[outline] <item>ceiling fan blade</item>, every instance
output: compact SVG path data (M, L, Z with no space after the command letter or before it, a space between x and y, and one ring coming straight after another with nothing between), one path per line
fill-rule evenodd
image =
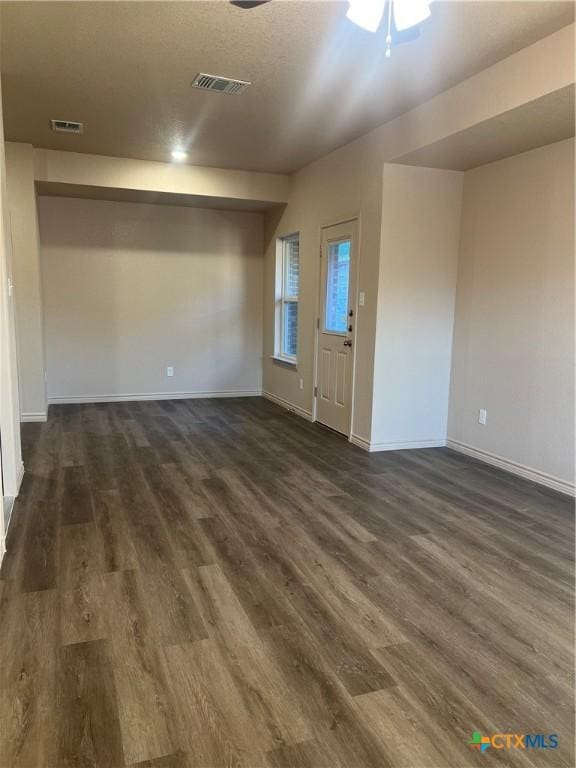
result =
M230 3L238 8L248 10L270 2L270 0L230 0Z

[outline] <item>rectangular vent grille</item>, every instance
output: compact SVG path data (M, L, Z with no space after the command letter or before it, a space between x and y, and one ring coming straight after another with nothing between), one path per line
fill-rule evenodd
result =
M199 73L191 83L192 87L204 90L228 94L239 94L252 84L250 82L212 75L204 73Z
M71 121L57 120L50 120L52 131L69 133L82 134L84 127L83 123Z

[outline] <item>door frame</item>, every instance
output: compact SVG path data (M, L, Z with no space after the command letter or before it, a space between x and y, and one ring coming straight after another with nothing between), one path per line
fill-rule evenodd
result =
M13 501L17 497L24 472L21 453L19 392L18 385L18 370L12 275L12 233L10 213L7 200L4 144L0 148L0 429L1 433L0 466L3 483L3 496L0 506L0 562L5 551L5 516ZM3 137L2 118L0 110L0 137Z
M328 229L334 226L351 222L356 222L357 235L356 252L353 256L354 260L353 268L355 279L355 295L350 298L349 305L354 311L354 319L352 335L351 373L352 377L350 419L347 435L343 435L350 443L352 440L354 420L355 400L356 343L357 339L358 315L358 300L360 289L359 278L360 272L361 234L361 216L360 211L321 223L318 232L318 282L317 286L314 349L312 421L317 422L317 405L319 334L322 309L322 258L321 253L324 230Z

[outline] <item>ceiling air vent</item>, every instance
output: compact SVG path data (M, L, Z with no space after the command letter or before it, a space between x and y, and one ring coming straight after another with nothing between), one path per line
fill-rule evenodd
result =
M191 83L192 87L204 90L228 94L239 94L252 84L250 82L202 73L199 73Z
M84 127L83 123L71 121L59 120L50 120L51 127L52 131L69 133L82 134Z

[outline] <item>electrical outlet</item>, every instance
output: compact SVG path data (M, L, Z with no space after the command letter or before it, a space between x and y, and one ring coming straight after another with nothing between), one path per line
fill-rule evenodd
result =
M479 410L478 419L478 423L482 425L486 425L487 416L487 412L484 408Z
M172 366L168 366L166 370L166 373L167 377L173 377L174 375L174 369Z
M303 378L300 378L299 381L299 389L302 390L303 390L304 386L304 383Z

